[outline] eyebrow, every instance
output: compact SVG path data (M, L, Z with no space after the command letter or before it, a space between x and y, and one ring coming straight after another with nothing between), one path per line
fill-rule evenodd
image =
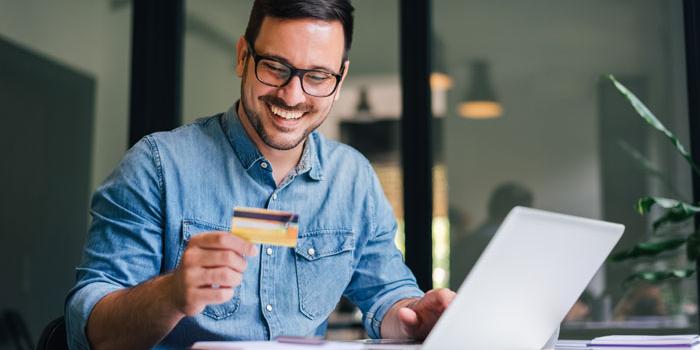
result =
M288 61L288 60L283 57L276 55L266 54L258 52L257 52L259 56L270 58L272 58L279 61L284 63L297 69L301 69L295 66ZM340 73L334 70L327 67L317 65L310 68L308 69L313 70L319 70L328 72L334 74L340 74ZM342 65L341 68L342 70Z

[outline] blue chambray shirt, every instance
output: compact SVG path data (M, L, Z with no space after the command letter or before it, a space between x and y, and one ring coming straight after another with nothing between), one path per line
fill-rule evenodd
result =
M95 304L108 293L135 285L175 269L188 242L194 235L211 230L229 231L233 206L258 207L299 213L299 234L296 248L260 245L260 255L248 258L248 267L232 299L226 303L208 306L197 316L184 318L160 344L160 348L184 348L199 340L262 340L284 335L310 336L324 333L326 320L343 294L362 310L364 325L370 337L380 337L380 323L390 307L399 299L423 295L393 242L397 225L392 210L368 161L351 147L326 139L318 131L309 134L298 166L277 186L273 178L271 165L260 153L244 131L233 105L226 113L202 119L169 132L156 133L145 137L129 150L117 168L96 191L91 202L92 220L81 263L77 268L77 283L68 295L65 307L70 348L89 348L85 332L88 317Z

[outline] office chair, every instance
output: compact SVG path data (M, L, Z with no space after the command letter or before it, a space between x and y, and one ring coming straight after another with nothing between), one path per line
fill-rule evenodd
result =
M40 337L35 350L68 350L65 320L64 316L60 316L49 323L44 329Z

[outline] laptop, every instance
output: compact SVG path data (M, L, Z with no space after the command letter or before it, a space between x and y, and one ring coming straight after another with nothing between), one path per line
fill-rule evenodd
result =
M458 290L456 297L419 348L423 350L480 349L499 350L538 350L543 348L621 237L624 230L624 225L516 206L510 212Z

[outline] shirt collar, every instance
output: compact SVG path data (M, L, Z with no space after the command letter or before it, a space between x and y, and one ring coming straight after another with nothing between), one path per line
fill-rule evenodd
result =
M264 158L253 142L247 134L241 122L237 113L238 101L223 114L222 126L236 155L245 169L250 169L255 163ZM323 173L317 150L317 144L320 140L316 130L308 136L303 149L301 158L295 169L297 175L308 173L309 177L315 180L323 180Z
M308 173L309 177L317 181L323 179L323 174L320 160L319 159L317 148L317 143L320 142L317 131L313 131L306 139L302 156L296 168L295 169L298 174Z

